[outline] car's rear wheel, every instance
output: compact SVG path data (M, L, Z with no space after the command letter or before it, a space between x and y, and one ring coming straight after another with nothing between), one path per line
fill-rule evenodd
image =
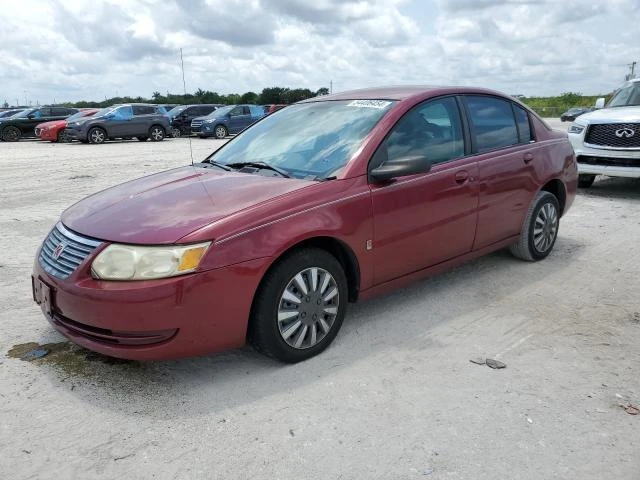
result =
M221 139L225 138L228 134L228 130L227 129L224 125L217 125L215 128L214 132L215 136L217 139Z
M181 133L182 135L181 129L177 128L172 128L171 133L172 138L177 138L181 136Z
M150 128L149 133L149 138L150 138L152 142L162 141L165 137L165 131L163 127L156 125L155 125Z
M249 339L258 351L284 362L293 363L307 359L320 353L334 340L343 322L348 296L346 275L339 261L329 253L323 250L314 248L305 248L294 252L281 259L265 276L256 295L252 309L249 331Z
M138 141L142 142L146 142L148 139L148 137L144 136L138 136L140 137L136 137Z
M590 188L593 184L595 180L596 176L597 175L585 174L580 174L578 177L578 187L581 188Z
M21 136L21 132L18 128L11 126L7 127L2 130L2 138L4 141L11 142L17 141L19 140Z
M519 258L528 261L536 261L541 260L547 257L554 247L558 232L560 212L559 203L554 195L546 191L542 191L537 194L526 215L522 231L518 240L515 244L510 247L511 254Z
M94 127L89 130L88 135L88 141L93 144L100 144L104 143L107 137L105 132L102 128L98 127Z

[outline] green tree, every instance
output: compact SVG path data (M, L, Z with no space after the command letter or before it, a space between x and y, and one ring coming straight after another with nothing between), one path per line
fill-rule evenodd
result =
M257 103L258 99L258 94L255 93L250 91L243 94L240 98L239 103L253 104Z
M325 87L322 87L316 91L315 96L329 95L329 89Z
M264 104L278 104L287 103L285 96L288 91L289 93L289 88L277 87L270 87L263 89L259 97L259 103Z

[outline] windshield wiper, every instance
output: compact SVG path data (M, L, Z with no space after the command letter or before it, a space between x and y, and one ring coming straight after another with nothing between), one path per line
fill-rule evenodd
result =
M268 169L276 172L283 177L288 178L292 177L284 170L278 167L276 167L261 161L248 162L238 162L227 164L227 166L235 168L240 168L248 166L251 167L255 167L261 169Z
M234 170L227 165L209 159L203 162L202 163L211 165L222 169L226 171L230 171Z

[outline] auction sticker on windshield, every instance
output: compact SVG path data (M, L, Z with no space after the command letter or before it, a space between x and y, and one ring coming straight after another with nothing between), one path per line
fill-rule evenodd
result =
M357 107L383 109L389 106L392 102L388 101L378 100L355 100L351 102L346 106Z

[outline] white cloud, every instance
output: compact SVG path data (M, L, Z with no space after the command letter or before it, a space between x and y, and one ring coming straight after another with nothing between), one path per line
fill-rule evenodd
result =
M640 10L640 0L600 0L589 2L578 0L313 0L162 0L24 0L0 12L0 35L7 40L0 46L0 76L7 101L27 96L33 101L101 99L115 95L150 96L153 91L182 92L179 51L183 47L188 90L207 89L222 93L258 91L267 86L307 87L314 90L333 82L337 90L388 84L412 83L481 85L512 93L557 94L566 91L597 93L609 91L623 79L627 63L640 60L640 48L635 21Z

